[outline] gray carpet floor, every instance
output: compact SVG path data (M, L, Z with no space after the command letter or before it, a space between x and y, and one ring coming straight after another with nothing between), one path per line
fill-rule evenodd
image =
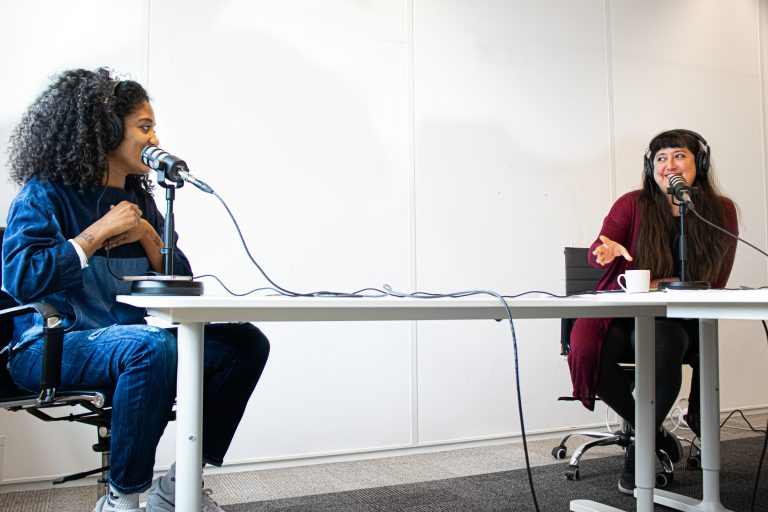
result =
M525 469L507 471L433 481L257 502L229 505L228 512L312 512L316 511L339 512L445 512L472 511L495 512L532 512L536 510L532 499ZM532 471L539 509L543 511L568 511L572 499L589 499L625 510L635 510L634 499L619 493L616 488L617 474L621 471L623 460L620 455L593 460L586 464L580 481L570 481L563 478L562 464L539 466ZM747 437L723 442L721 482L721 501L724 506L735 511L750 511L756 469L763 441L762 437ZM701 498L701 471L678 469L667 490L695 498ZM761 478L755 502L757 511L768 510L768 478ZM667 509L657 505L659 511Z
M410 455L239 472L206 474L205 485L213 489L215 498L229 512L293 510L406 510L416 512L438 510L532 510L530 494L525 473L515 471L525 467L522 445L517 442ZM621 468L620 451L615 447L599 448L589 452L582 465L580 482L566 482L562 472L568 461L555 461L549 452L558 439L546 439L529 442L531 464L535 469L534 480L542 510L561 510L562 496L595 499L602 494L621 499L615 485ZM94 486L88 485L17 492L0 492L0 512L91 512L94 501ZM753 438L745 455L737 457L748 473L735 478L753 483L759 450L754 447L761 437L747 429L747 423L734 416L722 430L723 455L730 453L728 441ZM676 472L675 485L687 485L700 477L700 472L683 469ZM457 496L478 496L478 501L448 505L444 497ZM751 415L748 420L758 428L765 428L767 415ZM569 443L571 451L585 438L574 438ZM768 510L768 497L761 494L764 506L761 510ZM728 493L724 475L723 498ZM756 461L745 463L747 455ZM684 437L689 431L678 431Z

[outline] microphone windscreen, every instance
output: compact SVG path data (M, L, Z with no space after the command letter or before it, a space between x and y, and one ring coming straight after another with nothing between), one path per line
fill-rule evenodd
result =
M163 164L161 159L164 154L166 155L169 154L156 146L148 146L143 149L141 154L142 162L149 167L155 170L159 170Z
M689 185L685 179L682 175L678 174L674 174L669 177L669 182L670 186L676 188Z

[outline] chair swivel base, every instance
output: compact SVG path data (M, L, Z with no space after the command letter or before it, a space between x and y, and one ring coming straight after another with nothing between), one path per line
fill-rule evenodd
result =
M52 483L56 485L76 480L81 479L94 474L99 473L104 473L109 471L109 465L82 472L72 474L56 478Z

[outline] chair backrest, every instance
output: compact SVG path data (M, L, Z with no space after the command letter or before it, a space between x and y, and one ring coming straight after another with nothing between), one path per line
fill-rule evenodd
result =
M0 356L0 398L18 395L20 391L13 382L7 369L8 359L8 354L6 350ZM11 341L13 334L13 321L10 319L0 319L0 351ZM6 293L0 289L0 310L17 306L17 302ZM5 231L5 227L0 227L0 248L2 245L2 241ZM2 283L2 266L0 263L0 286Z
M571 295L594 292L604 271L591 266L588 261L588 254L589 248L581 247L564 247L565 271L565 295ZM561 338L560 343L562 356L568 355L570 351L570 332L576 319L561 319Z
M590 293L594 291L604 271L591 266L588 261L589 248L577 247L564 247L565 265L565 289L566 295L572 295L582 293Z

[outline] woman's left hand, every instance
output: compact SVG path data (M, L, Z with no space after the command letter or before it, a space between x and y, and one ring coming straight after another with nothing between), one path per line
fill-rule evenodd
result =
M132 228L108 239L102 248L109 250L125 244L132 243L144 239L148 234L150 229L153 234L154 230L150 224L144 219L137 219L136 225Z

